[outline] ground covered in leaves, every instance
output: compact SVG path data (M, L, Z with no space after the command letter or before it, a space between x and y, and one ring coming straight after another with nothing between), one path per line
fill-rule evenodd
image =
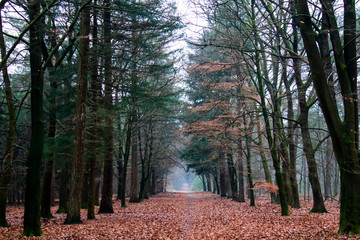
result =
M82 210L83 224L75 225L64 225L65 214L54 214L55 218L48 220L42 220L43 237L34 237L31 239L360 239L355 237L337 235L339 216L339 208L338 203L327 203L328 214L308 214L312 203L302 202L302 209L291 209L291 217L280 217L280 205L269 204L269 200L256 200L256 207L250 207L248 203L239 203L207 193L163 193L139 203L128 204L128 208L121 208L119 201L114 201L114 214L104 214L96 215L96 220L86 220L86 210ZM7 215L11 228L0 228L0 239L28 239L22 236L23 207L9 207ZM56 206L52 210L56 212Z

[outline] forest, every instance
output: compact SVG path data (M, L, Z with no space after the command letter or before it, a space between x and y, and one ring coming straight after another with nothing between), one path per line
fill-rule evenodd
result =
M360 239L360 170L358 85L360 46L360 2L355 0L114 0L0 0L0 239L15 239L31 237L42 239Z

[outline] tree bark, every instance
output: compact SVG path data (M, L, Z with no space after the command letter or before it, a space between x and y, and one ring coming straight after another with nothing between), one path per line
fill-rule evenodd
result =
M231 196L233 200L236 200L237 196L237 185L236 172L234 164L233 157L231 151L232 151L231 147L227 150L231 152L229 153L227 153L226 156L228 169L229 175L229 182L232 194L232 196Z
M244 179L243 160L243 153L241 137L239 135L238 144L238 148L237 146L238 152L237 158L238 160L238 184L239 186L238 197L237 201L240 202L245 202L244 189Z
M1 173L0 186L0 227L7 227L9 226L6 220L6 209L8 193L8 189L12 173L13 159L15 141L16 133L16 119L14 103L12 90L6 64L4 64L2 68L3 78L5 85L5 90L6 100L8 112L8 120L9 126L7 135L6 146L5 150L6 152L5 158L3 162L3 168ZM2 23L1 8L0 9L0 49L2 58L6 55L6 51L5 44L2 27Z
M293 66L295 79L298 90L298 102L300 110L299 120L300 124L303 142L303 149L307 161L308 169L308 173L309 181L312 187L313 201L313 207L310 212L319 212L317 213L327 212L323 200L318 173L317 166L314 155L315 153L312 143L308 123L308 115L309 109L312 104L312 98L308 103L306 99L306 92L309 86L308 82L304 84L301 79L301 64L298 58L295 55L293 58ZM293 21L293 25L292 23L294 33L293 50L295 54L298 52L298 39L297 35L298 33L296 19L294 16Z
M89 64L88 60L89 50L90 17L90 11L88 6L86 6L81 13L80 28L79 59L80 57L79 64L77 84L76 115L76 124L74 140L74 148L71 171L70 186L70 192L67 215L65 220L65 224L81 223L80 209L81 207L81 199L83 176L83 167L85 147L85 135L86 113L86 107L88 75L88 68ZM82 1L84 4L85 0Z
M55 156L54 152L55 150L56 122L56 96L57 84L54 78L54 69L51 69L49 76L51 80L50 84L51 90L50 100L49 119L49 124L48 135L49 145L50 151L48 155L48 158L45 164L45 171L43 179L43 186L41 206L41 211L40 215L44 218L53 218L51 211L51 205L52 187L55 183L52 180L55 161L54 162Z
M123 131L122 132L121 119L120 114L117 114L118 126L118 130L119 134L118 139L118 151L117 168L118 176L117 181L118 179L117 192L117 200L121 200L121 192L123 187L122 182L123 166L124 162L123 159L124 155L123 144L123 139L121 135L122 135ZM120 104L119 103L119 100L118 91L116 94L116 105Z
M243 115L243 120L245 128L245 137L246 153L246 157L247 173L248 183L249 187L248 188L250 199L250 206L255 206L254 186L252 178L251 159L251 137L249 136L249 132L251 132L251 128L252 128L251 124L249 124L248 125L247 120L245 115Z
M244 179L243 160L243 149L242 136L241 131L239 125L239 134L237 142L237 154L238 174L238 182L239 188L237 200L239 202L245 202L244 189ZM237 110L239 115L243 114L242 111L242 103L241 90L240 86L237 90L238 94L237 99Z
M132 115L132 123L131 151L131 175L130 196L130 202L139 202L138 187L138 143L137 138L138 140L137 131L138 126L137 115L137 111L134 107Z
M92 125L90 126L89 133L90 137L89 138L89 169L88 167L89 175L88 205L87 218L90 219L95 219L95 207L96 185L96 171L98 159L97 154L98 143L98 139L97 135L99 130L98 128L99 120L97 115L98 105L99 99L101 95L101 84L98 75L98 53L97 49L98 41L98 31L97 18L98 14L97 7L97 0L94 0L93 17L92 38L92 48L93 48L91 60L91 101L91 112L92 112L90 121Z
M257 129L259 141L260 155L262 164L264 171L265 179L268 183L272 184L272 180L268 165L267 159L265 155L263 143L263 137L261 132L260 123L260 117L258 111L256 114L257 125ZM276 198L274 191L270 193L272 203L275 202L275 198Z
M225 163L224 154L220 149L219 152L219 156L220 174L220 196L222 197L226 197L227 195L227 186L226 182L225 167Z
M127 121L127 129L125 145L124 158L123 164L124 163L122 171L122 181L121 185L123 186L121 190L121 207L126 207L125 193L126 187L127 173L127 169L129 158L131 145L132 127L132 121L130 116Z
M293 102L290 86L291 84L287 78L287 61L283 58L281 58L282 68L282 80L285 86L287 99L287 103L288 115L287 114L288 122L288 133L286 137L285 136L288 147L289 165L289 175L291 187L292 195L292 208L300 208L300 204L298 188L297 182L296 157L296 146L294 142L294 124L292 120L294 119ZM282 120L280 120L282 125L283 127ZM284 130L281 131L284 132Z
M326 74L316 42L308 5L306 0L296 0L296 7L300 25L300 29L304 44L307 53L314 84L318 97L330 134L333 144L333 149L338 163L340 167L341 177L341 191L340 220L339 233L360 234L360 189L358 185L360 181L360 163L358 153L358 124L357 115L358 103L354 99L354 84L356 81L356 72L351 64L353 59L349 59L349 55L344 56L344 51L351 49L356 42L354 39L346 44L342 45L334 12L331 1L324 1L323 6L326 10L329 21L331 41L332 41L335 63L342 95L344 108L344 119L342 122L335 100L332 96L330 88L327 81ZM345 11L355 12L355 0L345 2ZM345 22L345 26L350 27L345 31L356 31L356 24L349 26ZM353 13L346 16L355 22ZM348 63L351 65L347 68Z
M326 147L324 173L324 189L325 201L331 200L332 194L331 186L331 182L332 176L331 178L331 173L333 162L333 153L331 147L332 143L330 138L328 138L326 142Z
M113 133L114 129L112 120L113 114L112 79L112 64L111 35L110 4L109 0L104 0L104 38L105 54L104 58L105 70L105 94L104 99L106 112L104 133L106 137L106 144L105 142L106 150L104 164L103 185L102 192L102 196L100 206L99 213L113 213L112 199L113 183Z
M30 54L31 84L31 135L30 146L26 164L27 168L26 180L25 201L24 224L23 236L40 236L42 233L40 223L40 172L44 143L44 134L43 99L43 78L41 50L41 26L39 21L30 28L30 44L29 48ZM33 0L28 2L30 21L32 21L40 12L40 1Z

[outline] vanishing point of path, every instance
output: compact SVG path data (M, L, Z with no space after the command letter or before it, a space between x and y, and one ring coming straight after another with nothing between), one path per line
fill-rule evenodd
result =
M42 221L43 236L31 239L167 239L301 239L349 239L349 236L340 236L336 234L339 214L337 203L329 204L326 208L331 212L327 214L308 214L312 203L303 203L302 209L292 209L291 217L281 217L279 205L270 204L268 200L256 200L257 207L250 207L248 203L240 203L208 193L164 193L153 197L140 203L129 204L127 208L120 208L120 201L114 201L114 214L106 214L96 215L96 220L86 220L86 210L82 210L82 217L85 223L78 225L64 225L65 214L54 214L55 218L50 220ZM0 239L29 239L21 236L22 230L22 208L10 207L8 217L11 228L0 228ZM52 210L56 212L56 206Z

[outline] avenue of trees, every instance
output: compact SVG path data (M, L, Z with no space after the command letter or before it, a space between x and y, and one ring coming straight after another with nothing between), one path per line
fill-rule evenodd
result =
M179 70L179 49L173 46L182 36L183 24L173 2L161 0L80 0L76 1L36 0L20 1L2 0L0 4L0 46L1 50L0 107L0 227L8 227L6 206L10 204L25 204L23 236L38 236L42 235L40 218L53 218L50 208L58 198L58 213L66 214L65 224L81 223L80 209L87 209L87 219L93 219L99 213L113 213L113 195L126 207L126 196L134 204L166 189L166 176L180 158L187 164L187 170L195 172L203 182L203 189L243 203L249 197L251 206L255 206L258 192L270 192L271 202L280 204L283 217L290 214L289 207L301 208L300 199L313 198L312 213L326 213L325 201L340 201L339 234L360 234L360 179L358 89L357 79L359 74L359 4L354 0L335 1L329 0L245 0L194 0L188 1L208 23L196 40L188 40L192 51L187 60L186 74ZM99 205L99 211L95 213L95 205Z
M257 0L241 1L235 0L225 1L210 0L206 1L192 1L208 24L199 39L191 41L193 52L189 59L187 90L189 103L184 131L188 144L181 157L188 162L188 167L198 174L204 183L204 190L217 191L222 196L227 196L239 202L245 202L245 192L255 206L255 189L267 189L271 194L272 201L280 203L282 216L290 215L288 206L299 209L301 196L306 196L311 186L313 205L311 212L318 213L327 212L324 201L332 201L340 195L340 222L339 233L360 234L359 178L360 174L357 82L359 57L359 4L354 1L269 1Z
M88 209L88 219L95 218L95 203L100 205L99 213L113 213L112 198L114 192L125 208L125 196L130 194L130 202L137 202L164 190L166 170L173 164L170 156L173 148L171 139L177 129L176 114L179 104L174 65L176 59L167 46L178 39L178 31L182 26L174 5L159 1L90 1L1 1L0 29L2 78L1 83L1 140L0 227L8 226L6 218L6 203L25 203L24 224L24 236L41 236L40 217L52 218L51 208L55 198L59 200L58 213L66 213L65 224L80 223L80 208Z

